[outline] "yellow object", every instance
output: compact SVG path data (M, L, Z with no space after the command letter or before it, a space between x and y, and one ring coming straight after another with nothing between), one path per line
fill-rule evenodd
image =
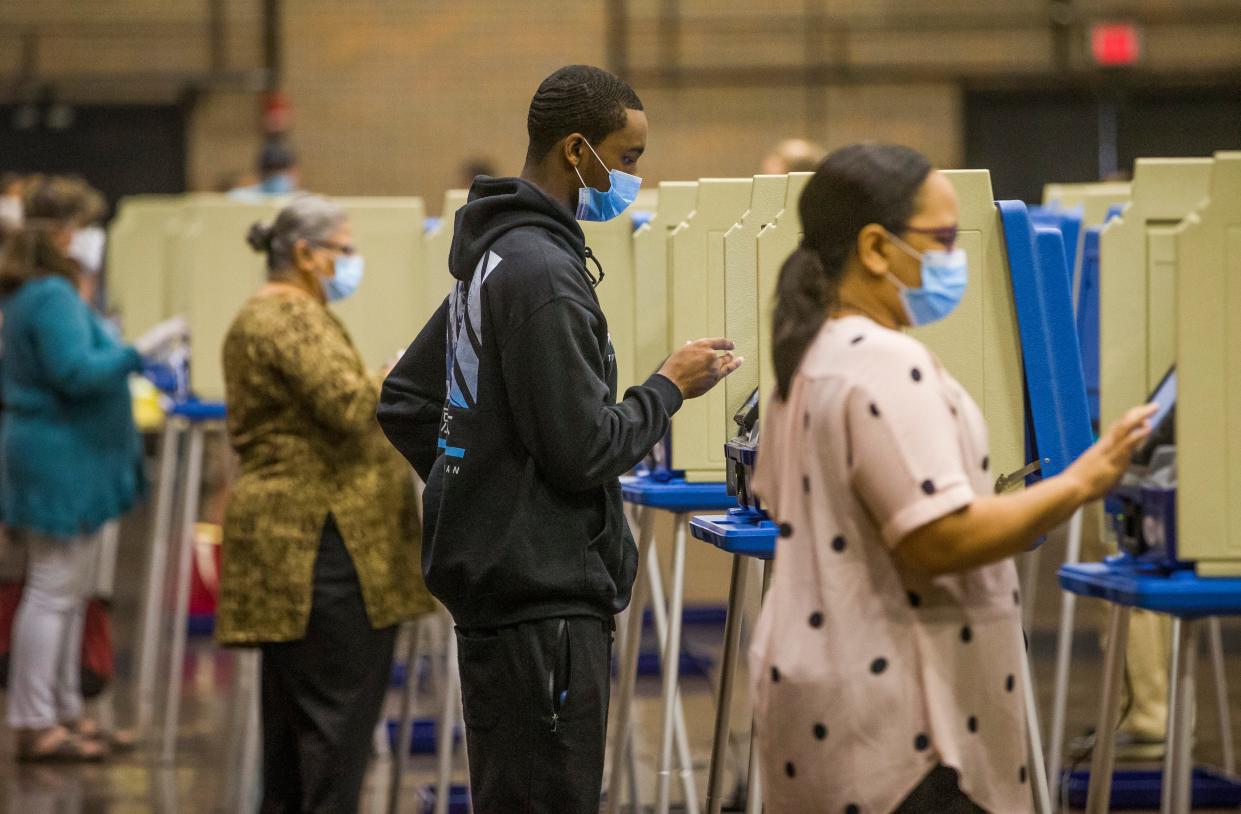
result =
M153 383L144 377L134 376L129 381L132 400L134 421L139 430L143 432L151 432L159 429L164 425L165 413L160 400L160 393Z

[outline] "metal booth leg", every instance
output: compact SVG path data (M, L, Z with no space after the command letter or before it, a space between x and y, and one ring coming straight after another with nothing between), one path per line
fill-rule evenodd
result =
M179 419L170 416L166 419L160 442L158 477L150 533L146 555L146 567L144 593L142 603L135 706L137 715L136 728L143 739L150 736L154 719L156 687L159 661L159 645L164 593L167 576L167 565L173 504L177 470L181 424Z
M657 776L656 814L668 814L670 807L670 790L677 703L679 699L679 664L683 607L686 539L686 516L678 513L675 518L672 584L672 592L668 610L668 635L664 646L663 673L663 724Z
M622 639L617 690L618 696L613 715L614 725L608 772L606 814L618 814L620 803L620 789L625 770L626 758L633 755L631 741L632 711L642 630L642 618L649 590L645 564L651 557L653 551L654 519L650 510L640 508L639 513L639 566L626 619ZM635 781L635 767L630 765L630 779ZM632 802L636 807L640 802L635 796Z
M1212 617L1207 620L1209 641L1211 652L1218 722L1220 729L1221 745L1224 771L1232 777L1236 772L1235 750L1231 724L1230 708L1228 698L1228 687L1220 621L1218 617Z
M760 756L755 722L752 721L747 776L747 801L746 814L762 814L763 808L763 793ZM770 588L774 565L773 560L765 560L762 564L762 572L763 578L760 599L760 609Z
M392 761L388 805L388 814L396 814L399 806L401 784L408 762L413 729L413 703L417 688L418 644L420 629L419 621L415 621L405 625L407 640L405 659L405 683L402 690L399 723L392 752Z
M1040 814L1051 814L1052 807L1051 796L1046 768L1043 759L1044 754L1041 736L1037 706L1028 651L1024 648L1024 633L1020 633L1023 637L1022 669L1022 681L1024 696L1024 705L1026 709L1028 767L1031 782L1035 809Z
M1111 785L1114 763L1114 734L1119 722L1120 703L1131 608L1114 603L1109 606L1108 640L1104 663L1102 702L1096 727L1095 745L1092 759L1086 813L1091 814L1107 814L1110 806Z
M1070 673L1072 642L1075 619L1076 594L1062 590L1060 594L1060 615L1057 640L1051 726L1047 748L1047 768L1054 807L1059 798L1060 779L1063 757L1068 686ZM1079 562L1082 542L1083 511L1080 507L1069 522L1065 564L1075 564Z
M182 685L182 672L188 632L188 608L195 525L197 521L201 485L205 426L195 422L189 428L189 448L184 468L182 506L179 514L180 526L176 539L178 554L175 603L172 614L173 623L169 661L169 671L160 755L163 761L171 763L175 757Z
M1169 692L1168 737L1165 756L1161 808L1162 814L1188 814L1191 795L1192 749L1194 706L1196 691L1196 667L1199 624L1197 620L1174 618L1172 628L1173 643L1171 676Z
M720 686L715 719L713 742L706 794L707 814L720 814L722 803L720 792L730 733L730 718L734 682L740 648L741 624L749 563L741 555L734 555L730 583L729 599L724 636L724 647L720 677Z
M446 679L444 689L444 702L439 723L437 750L438 765L434 814L447 814L451 795L451 783L454 759L454 735L461 705L457 639L451 620L447 620Z

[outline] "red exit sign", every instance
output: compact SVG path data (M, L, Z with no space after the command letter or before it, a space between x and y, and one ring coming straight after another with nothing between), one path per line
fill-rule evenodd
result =
M1092 55L1097 65L1105 67L1124 67L1136 65L1141 57L1141 34L1137 25L1126 22L1097 23L1092 26L1090 39Z

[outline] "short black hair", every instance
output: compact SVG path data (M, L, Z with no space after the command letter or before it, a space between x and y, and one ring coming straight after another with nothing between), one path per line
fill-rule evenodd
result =
M628 110L643 110L643 105L635 91L622 79L602 69L586 65L570 65L558 69L541 83L530 104L527 125L529 140L527 161L541 161L562 138L579 131L595 146L610 134L624 127Z

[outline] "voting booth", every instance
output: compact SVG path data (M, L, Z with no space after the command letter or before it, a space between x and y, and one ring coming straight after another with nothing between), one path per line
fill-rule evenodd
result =
M421 296L422 302L415 320L418 330L427 321L452 290L456 282L449 270L449 256L455 228L455 218L457 211L467 202L468 190L456 189L445 193L439 221L425 236L426 256L426 275Z
M1144 401L1176 360L1176 284L1177 246L1175 235L1179 223L1207 196L1212 158L1161 158L1136 161L1131 200L1120 217L1106 224L1100 235L1100 425L1107 426L1130 408Z
M1178 390L1176 408L1178 557L1195 561L1199 575L1241 575L1241 324L1237 316L1241 311L1241 152L1217 153L1207 191L1209 198L1175 233L1174 242L1180 260L1173 286L1175 297L1175 325Z
M1011 475L1026 465L1022 358L1012 286L998 212L988 170L955 170L942 173L952 184L960 201L958 245L967 253L970 272L969 284L958 308L944 321L914 330L912 334L927 346L979 405L989 429L991 468L996 475Z
M634 368L642 379L658 370L673 348L669 304L671 297L671 285L669 275L669 235L691 215L697 205L698 181L685 182L662 182L657 189L658 201L653 216L633 233L634 287L635 318L634 323Z
M699 338L724 336L726 332L726 292L724 250L724 236L750 207L753 179L700 179L696 208L669 236L669 275L671 297L672 348ZM723 482L725 475L724 445L731 435L731 416L728 412L724 388L717 387L701 398L687 401L674 417L672 425L672 465L683 472L688 482ZM740 355L750 355L756 336L734 338Z
M647 373L637 372L635 366L635 351L634 246L632 220L623 215L604 222L581 222L587 247L603 269L604 279L596 286L595 291L606 319L617 366L617 399L622 398L626 389L645 379ZM593 275L598 275L598 268L588 259L585 268Z
M813 172L790 173L785 188L785 199L780 212L756 236L756 255L758 282L758 335L757 358L748 358L746 362L756 368L758 386L764 402L771 396L775 383L771 349L774 310L779 276L784 263L802 241L803 233L798 205L802 194Z

